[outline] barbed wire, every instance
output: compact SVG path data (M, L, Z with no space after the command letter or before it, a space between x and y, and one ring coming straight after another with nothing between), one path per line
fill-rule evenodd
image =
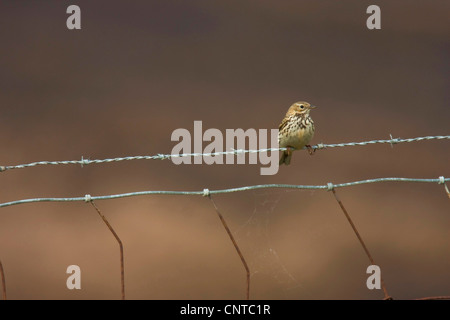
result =
M81 160L49 161L42 161L25 164L6 166L0 166L0 172L2 172L13 169L19 169L44 165L67 165L74 164L84 166L84 165L105 163L136 160L164 160L173 158L188 157L203 157L225 155L233 154L258 153L280 151L284 151L288 148L268 148L264 149L250 150L239 149L235 149L228 151L209 153L195 153L173 154L161 154L142 156L132 156L93 160L81 158ZM444 136L429 136L401 139L403 138L393 138L385 140L375 140L359 142L353 142L333 144L326 144L322 143L312 146L313 151L330 148L353 146L360 146L376 144L388 144L392 145L402 143L416 142L426 140L435 140L450 139L450 135Z
M450 181L450 178L446 178L443 176L438 177L440 178L434 179L403 178L397 177L392 177L371 179L337 184L334 184L330 182L325 185L301 185L279 184L268 184L248 186L224 189L216 190L203 189L202 191L164 191L160 190L148 191L143 191L101 196L92 196L88 194L82 197L60 198L36 198L13 201L4 203L0 203L0 208L10 206L28 203L43 202L72 202L83 201L88 202L96 200L105 200L148 195L193 195L208 196L216 194L223 194L261 189L279 188L292 189L325 189L328 191L338 188L381 182L406 182L433 183L444 184L446 191L450 198L450 193L445 183Z

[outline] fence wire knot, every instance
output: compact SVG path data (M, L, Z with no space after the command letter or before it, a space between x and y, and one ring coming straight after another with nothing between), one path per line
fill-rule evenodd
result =
M203 190L203 192L202 196L205 197L209 197L210 195L210 190L206 188Z
M327 182L327 187L328 191L332 191L334 188L334 187L333 183L329 182L328 184Z
M85 202L88 203L88 202L92 202L92 199L90 194L86 194L85 197Z
M158 154L157 153L157 158L160 158L158 159L163 160L171 158L172 155Z
M439 179L438 184L440 184L444 185L444 187L448 197L450 198L450 191L447 185L445 180L446 180L444 176L439 176Z
M322 143L318 143L316 147L316 149L320 149L318 150L322 149L325 149L326 148L324 144Z

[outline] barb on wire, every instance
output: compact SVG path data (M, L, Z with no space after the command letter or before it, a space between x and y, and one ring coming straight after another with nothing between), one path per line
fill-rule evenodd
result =
M19 169L44 165L68 165L73 164L83 166L91 164L96 164L136 160L162 160L183 157L203 157L224 155L233 154L233 155L249 153L261 153L268 152L285 151L287 148L266 148L268 149L247 150L242 149L210 153L198 153L176 154L162 154L142 156L132 156L104 159L95 159L93 160L81 158L81 160L51 161L42 161L25 164L6 166L0 166L0 172L2 172L13 169ZM321 143L310 147L314 150L339 147L356 146L361 146L375 144L389 144L392 146L393 144L414 142L426 140L435 140L450 139L450 135L444 136L428 136L404 139L398 138L392 138L391 134L391 139L385 140L375 140L359 142L353 142L333 144L325 144Z
M257 185L217 190L209 190L207 189L201 191L163 191L159 190L153 191L143 191L111 195L101 196L93 196L88 199L92 200L106 200L145 195L199 195L203 196L207 190L207 194L222 194L260 189L278 188L295 189L329 189L329 185L300 185L278 184L265 184L263 185ZM442 177L435 179L400 178L398 177L389 177L385 178L380 178L337 184L332 185L335 188L346 187L372 183L387 182L406 182L429 183L436 183L449 182L450 178L446 178ZM86 201L86 196L81 197L65 198L38 198L18 200L4 203L0 203L0 208L10 206L28 203L43 202L71 202Z

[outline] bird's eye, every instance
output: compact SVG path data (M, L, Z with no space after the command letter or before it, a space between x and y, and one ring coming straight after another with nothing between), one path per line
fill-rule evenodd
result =
M300 105L300 109L304 109L304 105Z

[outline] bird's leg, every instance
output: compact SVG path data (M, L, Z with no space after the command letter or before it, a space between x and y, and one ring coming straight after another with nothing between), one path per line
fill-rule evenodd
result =
M286 147L287 151L286 149L288 157L291 157L292 153L292 151L295 149L292 147L288 146Z
M313 155L315 153L315 149L312 148L311 145L306 145L306 147L310 155Z

